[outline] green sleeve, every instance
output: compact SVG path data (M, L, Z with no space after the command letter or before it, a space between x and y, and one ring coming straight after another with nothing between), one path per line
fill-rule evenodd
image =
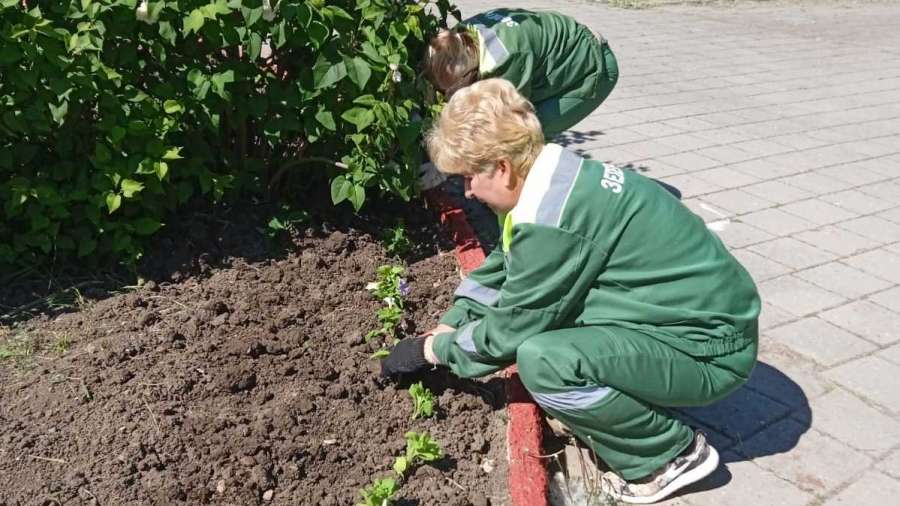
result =
M517 348L527 339L542 332L564 327L580 305L605 264L606 257L605 250L588 238L554 227L530 224L521 224L514 227L506 278L496 306L486 307L482 318L472 320L454 332L436 336L434 343L435 356L456 374L463 377L477 377L515 362Z
M532 90L532 83L534 71L534 55L530 52L514 52L509 55L509 57L498 66L487 73L484 78L496 77L505 79L511 82L524 97L530 98Z
M453 305L439 321L456 329L473 320L483 318L487 307L495 305L499 297L500 289L506 277L504 266L504 255L499 245L486 258L478 268L471 272L455 291Z

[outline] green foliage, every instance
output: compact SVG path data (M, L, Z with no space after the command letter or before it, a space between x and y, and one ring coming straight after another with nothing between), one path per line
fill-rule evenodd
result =
M385 230L382 235L382 242L390 255L402 255L410 251L412 244L408 236L404 223L400 219L395 227Z
M283 204L280 209L270 220L267 224L267 228L263 231L268 238L273 239L279 234L286 231L293 231L297 225L304 223L309 221L309 215L306 211L298 209L292 209L289 205Z
M68 334L60 334L56 339L53 345L53 349L56 353L60 355L64 355L70 349L71 345L71 340Z
M366 286L375 297L386 302L388 305L398 305L402 307L406 281L402 276L406 270L401 266L383 265L376 268L376 281Z
M390 351L386 348L382 348L374 352L370 357L370 359L382 359L390 355Z
M428 388L424 387L421 381L410 386L409 393L413 399L414 407L414 411L412 417L414 419L421 417L427 418L433 416L434 402L434 398L433 394Z
M381 335L387 337L394 336L398 325L402 319L403 311L402 307L395 305L387 305L377 311L376 315L381 325L381 328L367 332L366 341L370 340L374 337Z
M32 338L27 334L21 332L10 335L6 335L6 331L0 330L0 339L3 339L0 343L0 361L11 360L16 366L24 366L30 363L31 358L35 351L35 344Z
M391 478L382 478L374 480L373 484L360 491L364 502L356 506L388 506L393 504L392 498L400 488L397 482Z
M333 1L193 0L166 1L108 0L17 1L0 0L0 265L77 259L133 261L140 257L144 240L165 226L166 218L194 197L216 201L244 193L264 193L290 179L290 172L303 171L300 181L330 180L333 202L349 201L357 211L371 198L388 192L409 199L421 156L418 138L433 109L424 105L425 88L415 72L428 38L453 10L447 0L337 0ZM436 3L438 16L431 14L428 3Z
M443 457L442 451L438 443L431 438L427 433L418 433L411 431L404 434L407 441L407 446L405 455L396 458L392 469L401 477L413 466L421 462L428 462L437 460Z
M403 278L404 268L400 266L383 265L377 268L376 281L369 283L367 287L375 297L384 302L385 306L377 310L377 318L381 324L381 328L369 331L366 336L366 342L377 336L394 337L398 325L402 320L404 301L409 289L407 281Z

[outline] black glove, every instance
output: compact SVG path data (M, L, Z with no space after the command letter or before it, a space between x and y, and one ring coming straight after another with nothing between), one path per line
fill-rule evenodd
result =
M398 374L413 373L432 365L425 359L424 349L425 337L410 337L402 340L394 346L389 355L381 361L381 376L388 377Z

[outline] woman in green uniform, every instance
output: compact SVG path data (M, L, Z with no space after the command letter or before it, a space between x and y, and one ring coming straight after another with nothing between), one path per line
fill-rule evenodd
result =
M639 174L579 156L556 144L546 144L532 105L506 80L489 78L454 93L427 138L430 155L440 171L466 176L466 196L480 200L505 217L499 247L456 289L453 305L431 333L401 340L382 363L383 375L410 373L440 365L463 377L484 376L516 362L521 380L541 408L568 427L616 472L613 492L622 502L653 503L715 471L719 457L703 436L672 415L668 408L710 404L730 394L747 381L757 359L759 299L753 279L702 221L659 184Z
M492 77L503 78L513 83L520 93L533 103L547 140L573 126L594 111L609 95L617 82L618 70L615 56L603 37L597 37L587 28L570 17L554 12L534 12L522 9L503 8L482 13L464 21L451 30L442 31L431 40L424 64L426 76L436 88L449 98L458 90L481 79Z

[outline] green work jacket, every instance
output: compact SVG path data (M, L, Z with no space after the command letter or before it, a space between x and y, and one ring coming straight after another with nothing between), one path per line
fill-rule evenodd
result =
M512 82L523 95L535 104L547 99L564 95L578 97L580 93L590 98L596 91L602 68L602 53L599 47L599 42L587 28L577 23L573 18L554 12L533 12L522 9L507 9L503 8L481 13L461 23L467 27L478 42L480 78L498 77Z
M517 206L506 216L501 245L456 289L453 305L440 321L457 329L435 337L433 350L440 361L462 377L480 376L515 362L517 347L530 337L551 330L584 326L604 326L632 328L696 358L728 354L756 341L760 300L753 280L705 223L658 183L638 173L581 157L557 145L547 144L528 173ZM597 339L604 339L607 334L598 332Z

